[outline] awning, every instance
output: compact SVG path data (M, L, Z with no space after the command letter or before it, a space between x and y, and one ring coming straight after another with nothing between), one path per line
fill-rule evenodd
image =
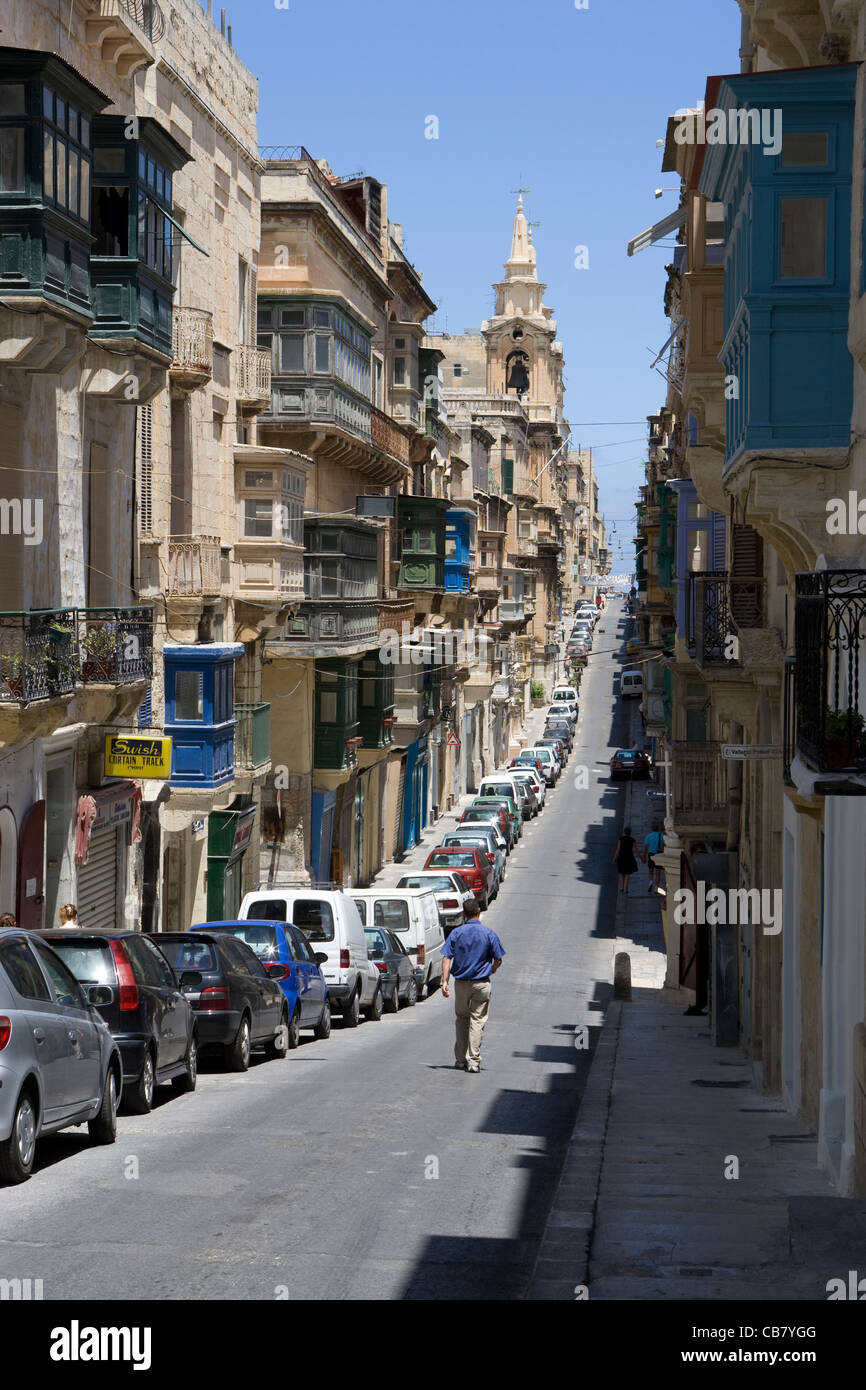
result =
M629 242L627 252L628 256L632 256L662 239L671 232L685 224L687 209L685 204L681 204L676 210Z
M166 218L181 234L196 249L207 257L209 257L209 253L194 239L176 219L163 208L160 208Z
M650 366L654 368L667 349L674 340L676 336L685 322L684 317L676 321L673 329L668 338L658 352Z

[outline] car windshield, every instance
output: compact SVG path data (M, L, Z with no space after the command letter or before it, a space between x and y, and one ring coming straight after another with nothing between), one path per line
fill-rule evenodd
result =
M620 760L634 760L638 754L633 750L620 750L615 756Z
M486 822L492 820L489 811L485 814L485 810L481 808L474 810L470 808L463 814L463 820L470 822Z
M180 974L187 971L211 972L220 970L220 966L215 948L212 943L197 941L193 939L174 939L158 936L156 942L175 970Z
M457 867L475 867L475 857L474 853L461 853L458 851L451 851L444 853L432 854L430 863L434 865L444 865L448 864Z
M482 794L486 796L510 798L513 790L512 786L507 783L488 786L482 788Z
M401 878L397 884L397 888L425 888L435 893L452 892L456 890L454 884L449 875L412 875Z
M78 981L82 983L116 984L115 970L109 941L66 941L52 938L49 943Z
M392 949L383 931L372 928L367 928L364 934L368 950L379 950L383 952L388 952Z
M247 944L259 958L262 962L271 962L279 959L279 942L277 928L258 923L251 923L250 925L234 927L231 933Z

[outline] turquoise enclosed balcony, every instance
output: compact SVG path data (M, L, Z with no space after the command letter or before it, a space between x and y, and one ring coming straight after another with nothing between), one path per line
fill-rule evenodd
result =
M708 143L699 188L708 199L725 205L724 339L720 356L726 377L726 468L774 451L848 449L854 368L848 346L853 128L857 64L773 71L710 80L707 104L723 114L728 138L722 143Z

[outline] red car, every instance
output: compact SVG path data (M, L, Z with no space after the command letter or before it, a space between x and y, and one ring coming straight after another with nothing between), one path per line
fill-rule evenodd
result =
M508 816L504 810L494 806L475 806L468 807L462 814L459 824L475 824L487 821L496 824L507 846L511 846L512 837L509 826Z
M458 874L475 895L479 910L486 910L490 900L495 880L494 857L481 849L475 848L445 848L439 847L431 852L424 866L425 870L432 869L444 870Z

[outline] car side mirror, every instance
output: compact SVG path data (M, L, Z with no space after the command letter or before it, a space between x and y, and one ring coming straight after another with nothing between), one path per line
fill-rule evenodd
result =
M86 988L86 997L89 1004L95 1007L105 1007L110 1005L114 1002L115 994L113 987L106 985L91 985Z
M186 988L191 989L200 988L203 981L202 973L198 971L191 970L182 972L180 979L180 989Z
M316 952L315 955L315 960L318 965L325 965L328 961L328 957L326 953L322 952Z
M280 962L270 962L265 964L265 968L270 978L278 982L288 978L291 974L291 967L287 964Z

